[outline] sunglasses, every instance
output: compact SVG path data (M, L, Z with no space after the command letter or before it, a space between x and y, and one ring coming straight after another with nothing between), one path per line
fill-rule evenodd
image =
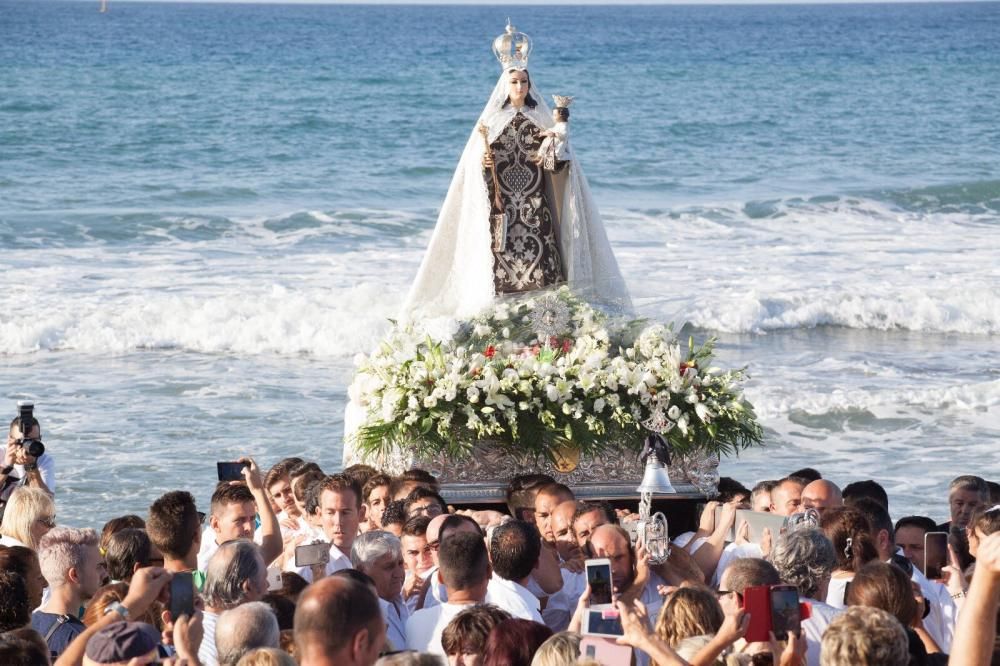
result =
M56 527L56 517L54 516L48 517L41 517L36 520L41 523L45 526L51 529L52 528Z

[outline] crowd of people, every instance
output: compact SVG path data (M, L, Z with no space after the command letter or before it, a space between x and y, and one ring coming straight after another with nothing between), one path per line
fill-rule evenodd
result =
M694 532L674 535L668 559L654 562L627 527L637 514L599 501L580 501L571 489L542 474L514 477L508 485L506 512L449 508L433 475L416 468L394 476L361 464L330 475L313 462L287 457L263 472L252 458L241 458L241 480L219 482L204 515L187 489L152 498L146 514L112 518L101 530L56 526L55 478L40 475L41 462L25 454L23 441L41 433L15 419L8 438L0 480L4 491L0 532L0 664L197 665L479 666L779 664L783 666L899 666L910 664L1000 665L997 629L1000 594L1000 487L977 476L960 476L942 494L943 525L923 515L892 519L885 489L871 479L838 486L809 467L750 487L724 477L717 497L704 505ZM786 632L752 630L760 607L750 603L757 590L781 587L800 601L796 627ZM948 533L948 563L930 579L925 574L925 533ZM784 528L751 536L740 509L789 517ZM596 606L604 586L588 584L588 559L609 563L613 604ZM594 607L603 629L593 631Z

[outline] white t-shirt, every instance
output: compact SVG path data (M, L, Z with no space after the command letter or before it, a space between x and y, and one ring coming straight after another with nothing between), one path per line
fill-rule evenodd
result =
M820 652L822 635L831 622L843 610L835 608L820 601L806 598L802 600L811 605L811 615L809 619L802 621L801 625L803 634L807 642L806 658L808 666L820 666Z
M587 582L585 572L574 572L567 569L561 569L563 585L560 591L550 596L545 608L541 613L545 623L554 633L566 630L575 610L580 597L586 589Z
M516 582L504 579L494 573L489 582L485 602L493 604L510 613L513 617L545 624L539 609L540 605L539 600L528 588Z
M55 464L53 456L47 452L39 458L36 461L40 475L45 484L54 495L56 491L55 480ZM15 464L13 473L20 478L25 480L26 474L23 465Z
M203 638L198 653L198 659L203 666L218 666L218 658L217 649L215 641L215 632L217 621L219 616L215 613L206 610L203 613Z
M444 629L458 613L476 604L453 604L445 602L429 608L425 608L417 611L410 616L406 624L406 649L446 656L441 643L441 639Z
M726 546L721 555L712 579L712 585L718 588L724 571L733 560L744 558L753 558L764 559L763 552L758 544L752 542L744 544L731 543Z

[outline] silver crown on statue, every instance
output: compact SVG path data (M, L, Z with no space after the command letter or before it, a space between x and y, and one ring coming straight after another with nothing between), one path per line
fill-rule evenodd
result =
M501 64L504 70L516 69L521 70L527 70L528 61L532 47L531 39L525 34L517 31L508 18L505 32L494 39L492 48L495 55Z

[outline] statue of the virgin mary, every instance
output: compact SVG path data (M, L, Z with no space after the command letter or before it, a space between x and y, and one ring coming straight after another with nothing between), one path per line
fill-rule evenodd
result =
M428 248L403 310L408 318L444 317L463 318L475 315L500 295L527 292L565 283L586 300L622 311L631 310L630 298L579 162L571 156L554 174L535 159L544 131L553 126L552 113L527 70L532 41L508 23L505 33L494 39L493 50L502 67L501 75L468 140L445 199Z

